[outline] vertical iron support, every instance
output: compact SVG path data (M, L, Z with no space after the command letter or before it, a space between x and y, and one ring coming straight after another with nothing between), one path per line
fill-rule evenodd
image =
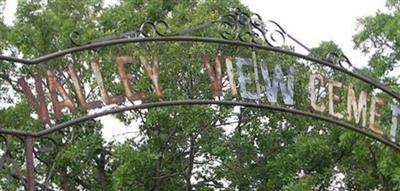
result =
M34 191L35 189L35 181L34 162L33 143L33 137L31 136L27 136L25 139L25 149L27 174L26 180L27 182L27 190L30 191Z
M252 48L252 59L254 70L254 75L256 84L257 98L258 98L257 103L261 103L258 101L260 101L261 91L260 87L259 78L258 67L256 59L256 51L254 45Z

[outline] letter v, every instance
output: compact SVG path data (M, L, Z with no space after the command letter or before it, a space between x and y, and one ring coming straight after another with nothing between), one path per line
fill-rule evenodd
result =
M43 82L38 76L34 75L36 94L37 92L37 97L36 99L26 81L22 78L18 80L18 84L21 86L23 93L27 96L28 100L28 101L33 107L36 111L41 122L45 124L50 124L49 116L48 112L47 105L45 98L42 84Z

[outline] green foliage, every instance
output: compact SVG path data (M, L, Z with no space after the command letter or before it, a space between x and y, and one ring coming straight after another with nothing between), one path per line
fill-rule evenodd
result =
M37 184L41 189L70 190L288 190L335 190L332 186L339 183L343 185L337 190L400 190L400 155L382 144L353 132L312 119L286 114L255 109L218 106L173 106L121 113L115 116L127 125L137 125L141 136L129 139L122 143L104 141L102 132L104 125L96 121L89 121L35 140L36 159L35 164ZM56 0L38 1L19 1L14 26L7 26L0 22L0 34L5 40L0 43L0 49L29 59L72 47L72 43L68 37L74 30L80 34L75 41L83 45L96 39L135 31L145 21L164 20L170 24L169 34L173 34L201 24L207 21L215 21L235 7L247 10L238 0L218 1L165 1L121 0L115 5L105 8L102 0L82 0L78 1ZM202 55L209 55L212 63L220 49L222 58L233 56L251 57L251 49L217 44L177 42L158 42L154 43L128 44L101 48L91 51L84 51L52 60L37 66L23 66L13 63L0 63L0 85L1 99L9 98L11 89L16 92L20 91L16 83L16 77L38 74L43 77L48 69L56 71L57 78L69 90L73 89L66 70L67 64L72 63L76 66L81 81L90 92L86 92L89 100L99 100L99 90L89 69L92 59L98 59L107 89L113 95L123 95L124 91L118 80L115 56L132 55L134 62L126 65L127 73L135 74L132 89L136 92L144 92L146 96L142 101L149 102L163 100L214 99L207 74L202 65ZM360 19L362 29L354 38L357 47L373 54L368 67L357 71L392 83L398 82L396 77L385 77L399 60L400 37L398 27L399 20L399 1L389 0L387 4L391 11ZM374 88L351 77L340 75L333 70L286 55L260 50L256 50L257 61L263 60L271 70L279 62L285 74L292 65L295 70L295 109L309 110L310 104L308 88L310 70L321 74L327 78L354 85L356 92L363 90L373 92ZM11 106L0 110L0 128L37 131L46 128L36 120L31 107L24 97L18 97ZM22 189L23 181L13 169L25 163L23 145L19 139L7 137L7 142L1 145L7 155L17 161L0 167L0 188L4 190ZM139 55L146 55L149 60L153 54L159 55L160 63L160 80L163 96L154 96L151 83L139 60ZM322 42L320 46L312 49L313 55L326 60L329 52L343 53L334 42ZM188 35L219 36L218 27L210 27ZM80 111L60 119L57 124L87 113ZM335 108L339 111L346 111L346 103L343 99ZM348 92L343 89L334 93L344 98ZM384 112L381 117L390 119L390 113ZM261 81L261 89L265 92L265 82ZM282 105L283 99L279 96L277 105ZM390 122L384 121L380 125L387 127ZM250 83L249 90L254 91L255 85ZM252 75L253 70L248 70L245 75ZM25 174L26 168L22 167L21 172ZM387 103L390 99L382 95ZM78 98L71 97L76 103ZM46 93L46 101L50 99ZM265 96L262 101L267 102Z

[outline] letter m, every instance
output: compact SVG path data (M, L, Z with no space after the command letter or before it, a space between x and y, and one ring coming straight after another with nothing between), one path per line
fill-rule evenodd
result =
M360 92L358 102L357 104L355 92L353 88L353 87L352 83L348 88L347 103L347 111L348 115L347 120L352 120L354 114L355 123L358 124L359 124L361 117L362 119L362 124L361 124L364 128L366 125L366 117L367 97L367 93L363 91Z

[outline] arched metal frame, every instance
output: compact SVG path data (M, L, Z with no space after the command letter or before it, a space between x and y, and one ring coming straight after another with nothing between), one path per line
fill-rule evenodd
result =
M246 47L279 53L299 58L331 68L358 79L371 85L381 90L400 102L400 95L395 92L383 84L377 81L359 73L355 73L343 67L340 61L344 61L351 66L351 64L347 57L340 55L333 55L340 59L339 63L335 63L317 58L311 53L306 55L273 46L266 38L267 31L264 27L260 16L256 14L250 15L237 10L233 13L227 15L222 18L234 19L232 23L223 19L219 22L237 30L248 26L252 30L242 33L253 38L249 41L244 40L239 31L233 39L226 38L227 32L220 35L224 38L191 36L185 36L181 35L197 30L205 28L216 22L211 22L195 27L184 32L171 35L163 35L157 28L156 23L146 22L141 26L139 31L135 31L121 37L96 40L84 45L80 45L71 38L71 42L78 46L53 53L44 56L29 60L8 56L0 55L0 61L16 62L28 65L32 65L41 64L53 59L69 54L103 47L133 43L158 42L194 42L211 43ZM0 135L12 135L24 138L25 142L27 167L27 182L25 186L28 190L34 190L35 185L34 176L34 163L33 146L35 138L45 137L50 134L68 127L72 127L77 124L103 116L131 110L137 110L158 107L185 105L207 105L240 106L287 113L313 118L343 127L374 139L400 152L400 145L385 138L377 135L366 129L334 118L321 115L288 107L280 107L266 104L234 101L218 100L181 100L179 101L165 101L118 107L97 113L84 116L65 122L37 132L22 131L0 128ZM277 26L278 30L273 32L275 32L283 37L287 37L297 44L309 51L309 49L287 33L276 22L268 21ZM145 25L150 26L158 36L151 37L144 31ZM264 43L257 43L255 38L264 38ZM245 17L247 20L243 24L240 17ZM168 26L163 20L160 24ZM79 35L79 33L74 32L73 35ZM254 33L255 29L259 33Z
M154 42L166 42L170 41L174 42L181 41L215 43L228 45L241 46L253 48L280 53L304 59L333 69L344 73L372 85L398 100L400 100L400 95L381 83L365 76L351 71L332 63L315 57L294 52L283 49L268 46L245 42L213 38L182 36L175 36L173 37L159 37L137 38L122 39L105 41L81 46L68 49L31 60L27 60L13 57L4 56L0 56L0 60L4 60L32 65L39 64L71 53L114 45L131 43ZM188 100L183 102L179 101L171 102L159 102L115 109L103 112L110 114L135 109L144 109L148 107L153 107L167 105L196 104L202 103L230 105L240 105L250 107L262 108L293 113L313 117L337 124L364 134L398 150L400 150L400 145L394 143L363 130L359 127L350 124L344 125L346 123L337 123L337 120L333 118L328 119L327 117L308 112L299 112L299 110L288 108L279 108L279 107L262 104L247 103L239 102L234 102L220 101L203 100L204 102L197 100ZM50 133L86 120L105 115L94 114L75 119L49 128L38 132L32 132L4 129L0 128L0 133L5 134L23 136L30 136L37 137L44 136Z

